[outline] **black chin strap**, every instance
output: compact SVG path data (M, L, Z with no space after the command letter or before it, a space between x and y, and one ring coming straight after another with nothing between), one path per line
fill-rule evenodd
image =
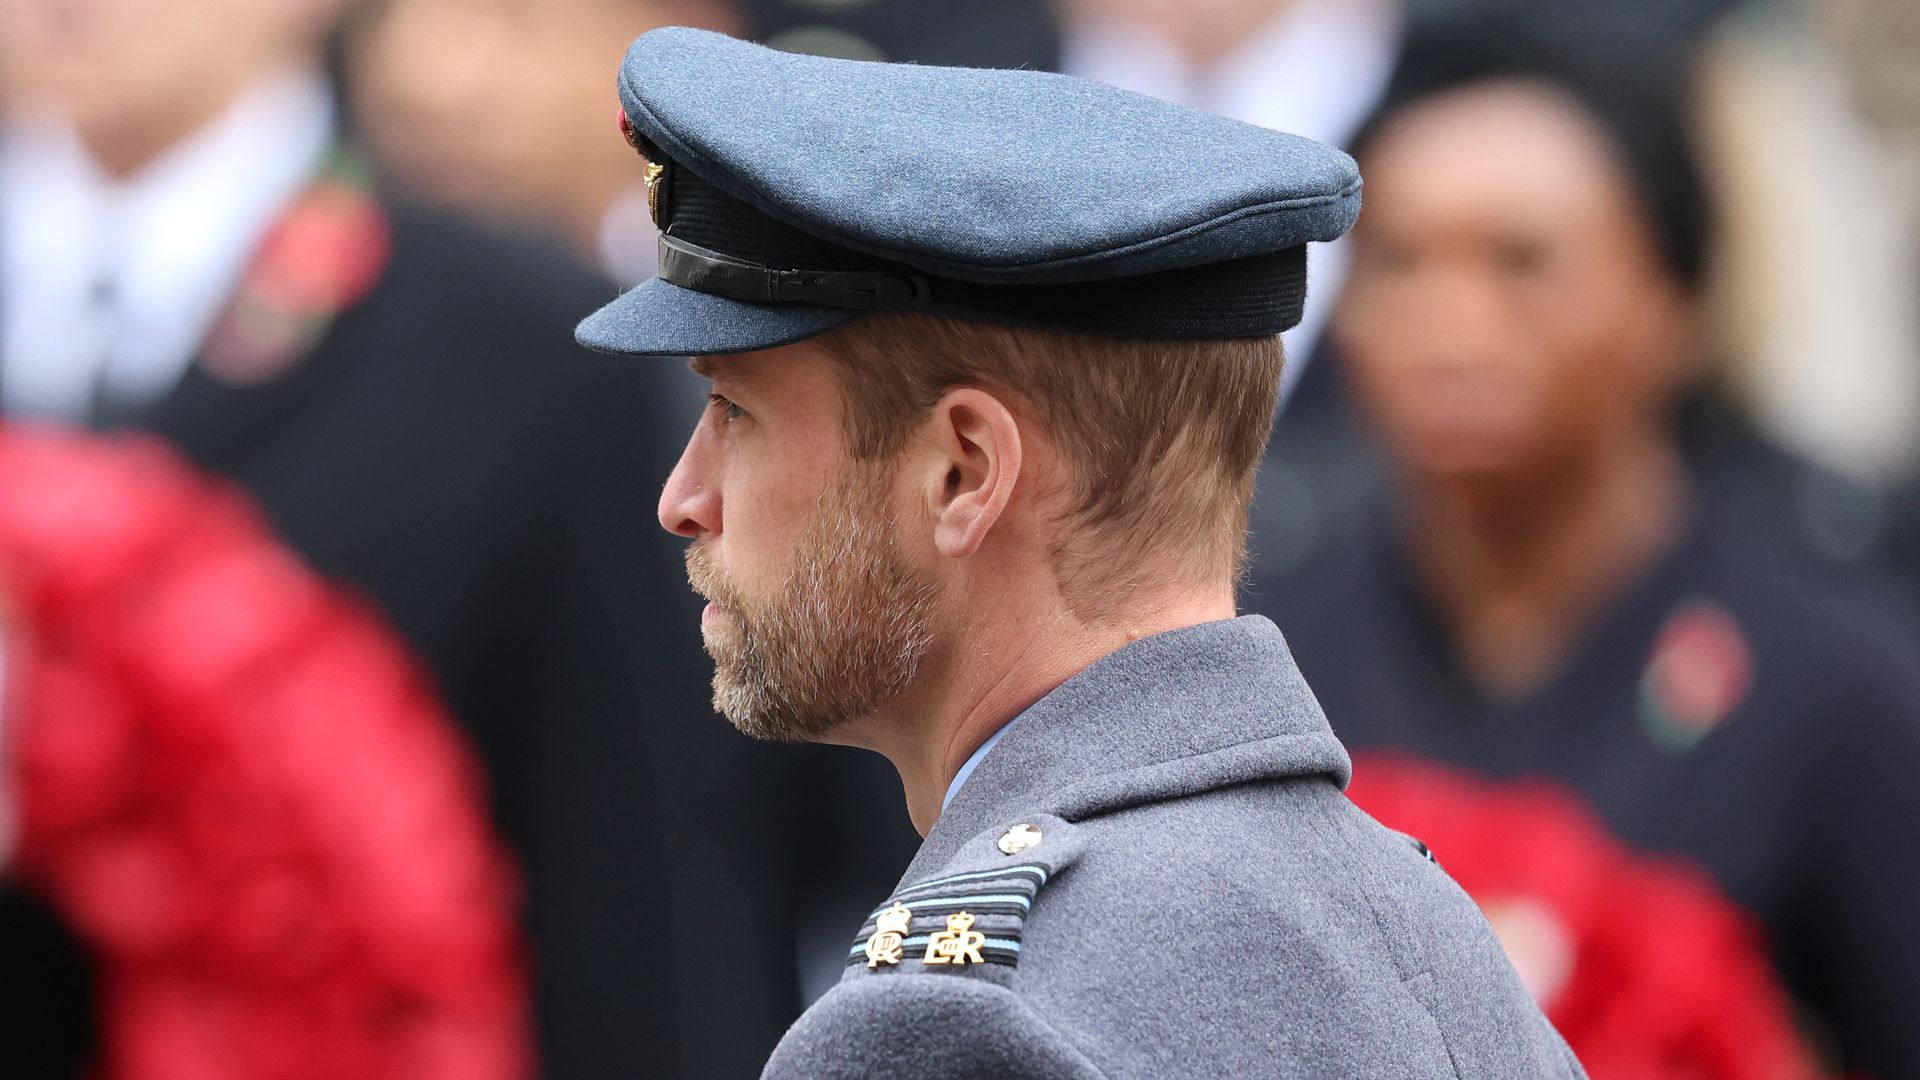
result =
M918 274L883 271L828 271L780 270L738 259L662 233L659 238L659 278L684 288L747 302L781 304L798 303L868 311L895 311L924 308L932 302L928 279Z

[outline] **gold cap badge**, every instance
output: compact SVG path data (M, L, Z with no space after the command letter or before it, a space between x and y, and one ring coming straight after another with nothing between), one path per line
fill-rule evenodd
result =
M651 217L656 227L665 228L662 220L663 202L662 197L666 168L663 164L648 162L644 168L643 176L646 186L647 205Z
M643 178L646 186L647 204L650 216L656 227L665 228L662 219L664 186L667 169L664 163L649 161L644 164ZM639 136L622 106L617 117L619 130L626 144L645 159L645 153Z

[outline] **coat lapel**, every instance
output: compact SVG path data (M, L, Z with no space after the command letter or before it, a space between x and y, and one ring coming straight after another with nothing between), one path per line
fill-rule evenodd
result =
M104 415L99 426L141 428L170 439L204 468L236 474L285 433L303 410L325 397L324 391L355 358L354 350L340 346L343 327L365 317L365 301L380 299L392 246L391 223L373 191L368 168L350 148L336 146L306 189L296 196L259 240L226 308L209 332L201 353L172 391L154 404L130 415Z
M334 325L297 361L271 380L252 383L227 382L208 373L203 363L196 362L168 394L148 408L127 416L111 418L105 427L137 429L157 434L180 448L198 466L227 475L239 475L288 431L305 411L324 398L326 387L335 382L352 360L339 349L340 325Z

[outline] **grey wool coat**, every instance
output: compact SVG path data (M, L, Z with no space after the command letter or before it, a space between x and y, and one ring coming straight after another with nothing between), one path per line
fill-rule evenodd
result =
M845 977L793 1025L766 1066L766 1078L1122 1078L1171 1077L1560 1078L1585 1073L1523 988L1474 903L1415 842L1376 823L1342 794L1351 765L1272 623L1248 616L1145 638L1096 663L1023 712L954 797L902 879L850 942Z

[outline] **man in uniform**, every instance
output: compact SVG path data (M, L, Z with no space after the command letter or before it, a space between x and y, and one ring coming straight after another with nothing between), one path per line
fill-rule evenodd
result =
M637 41L620 74L623 131L641 155L661 228L660 274L581 323L580 341L608 352L692 356L715 391L660 499L661 522L689 546L719 711L756 737L863 745L893 761L924 844L897 888L849 939L846 976L791 1029L767 1066L769 1077L1581 1076L1581 1069L1522 988L1477 909L1416 844L1375 824L1341 794L1350 766L1271 622L1232 616L1247 502L1280 377L1278 333L1300 317L1307 243L1341 235L1358 213L1360 180L1349 157L1316 144L1063 76L862 63L781 54L703 31L667 28Z

